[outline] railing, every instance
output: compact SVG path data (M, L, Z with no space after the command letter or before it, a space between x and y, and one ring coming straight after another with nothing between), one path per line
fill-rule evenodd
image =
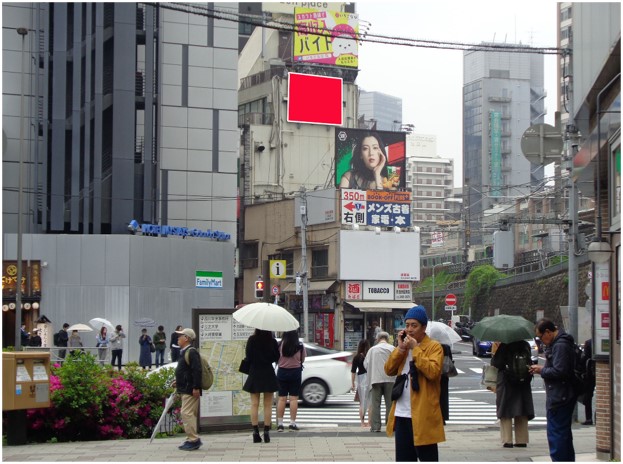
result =
M51 364L58 362L62 362L66 359L72 356L72 352L89 353L96 357L101 365L110 364L110 351L109 347L78 347L80 348L72 347L36 347L24 346L22 351L35 352L50 352L50 360Z

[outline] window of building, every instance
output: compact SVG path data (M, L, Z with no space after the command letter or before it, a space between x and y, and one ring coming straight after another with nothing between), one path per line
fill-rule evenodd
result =
M251 269L258 268L258 250L259 242L256 241L252 242L243 242L240 251L240 257L241 267L244 269Z
M328 253L328 249L321 249L319 250L312 250L312 262L311 273L313 278L320 278L329 276Z

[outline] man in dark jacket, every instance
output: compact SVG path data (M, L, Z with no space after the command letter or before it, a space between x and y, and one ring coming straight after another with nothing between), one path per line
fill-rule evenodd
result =
M574 339L562 329L557 328L551 320L543 319L537 323L535 330L536 334L546 347L545 354L546 360L544 366L532 365L530 371L534 374L540 374L544 381L546 389L547 431L548 442L552 461L575 461L575 454L571 427L576 398L572 384L574 373Z
M69 334L68 334L67 330L70 326L68 323L64 323L62 329L58 333L58 344L55 346L62 347L67 347L68 345ZM60 359L64 359L66 355L66 350L59 350L58 355Z
M178 447L181 450L190 451L198 449L203 445L197 433L197 415L201 390L202 369L200 356L197 350L191 347L192 342L196 339L195 332L191 329L187 328L176 332L179 334L178 341L181 350L175 374L175 380L173 384L181 398L182 403L181 410L181 417L187 437L187 439L182 445ZM185 355L188 350L188 357Z

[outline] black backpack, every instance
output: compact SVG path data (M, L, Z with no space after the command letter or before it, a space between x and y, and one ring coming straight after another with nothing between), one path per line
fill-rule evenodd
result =
M579 345L575 344L574 347L574 369L572 381L573 390L578 402L584 405L584 396L586 392L587 374L588 376L587 367L587 363L584 362L583 357L583 352Z
M55 346L60 346L60 333L55 333L53 337L53 342Z
M531 380L532 376L529 371L529 367L531 363L531 359L526 351L521 351L513 355L510 361L510 364L506 366L506 372L512 382L517 383L529 382Z

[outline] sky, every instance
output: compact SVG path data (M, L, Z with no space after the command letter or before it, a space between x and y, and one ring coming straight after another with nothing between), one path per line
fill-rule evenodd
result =
M438 156L455 159L455 186L462 186L462 115L463 51L417 48L364 42L359 48L359 72L356 83L364 90L380 92L402 98L403 112L403 124L413 124L417 134L431 134L437 137ZM428 0L394 1L365 0L357 3L356 9L360 19L372 23L369 32L377 35L467 43L494 42L520 43L540 47L557 47L557 20L556 3L552 1L468 1ZM544 55L547 116L544 122L553 125L556 108L556 55Z

